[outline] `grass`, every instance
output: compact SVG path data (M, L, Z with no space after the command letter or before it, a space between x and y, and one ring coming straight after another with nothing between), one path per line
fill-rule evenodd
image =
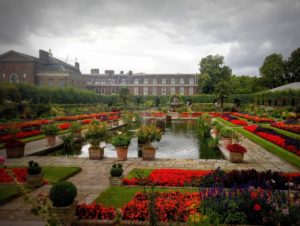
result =
M126 178L140 178L140 177L144 178L148 177L153 170L154 169L145 169L135 168L131 171L130 172Z
M144 187L137 187L119 186L115 186L113 187L109 187L96 198L96 203L103 204L104 206L111 207L120 208L122 207L131 200L133 199L134 195L138 192L144 191ZM167 192L177 191L182 192L197 192L198 188L189 189L187 188L176 188L172 189L166 188L154 188L154 191Z
M44 179L48 181L49 184L53 184L63 180L65 180L79 172L82 169L79 167L70 167L50 166L44 166L42 168L44 175ZM19 190L17 185L15 184L0 184L0 204L4 203L14 197L19 195ZM16 166L19 167L23 167L21 166Z
M236 131L240 133L247 138L255 143L259 145L268 151L274 154L291 163L299 168L300 168L300 157L272 143L254 134L249 132L242 128L235 128Z
M49 181L48 182L49 184L53 184L63 180L65 180L81 171L81 168L79 167L68 167L50 166L45 166L43 167L42 167L44 174L44 178Z
M15 184L0 184L0 204L1 204L14 197L18 195L19 194L19 190L17 185Z

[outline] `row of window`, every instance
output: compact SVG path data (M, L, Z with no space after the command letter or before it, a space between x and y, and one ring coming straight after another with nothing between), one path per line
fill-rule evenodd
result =
M142 91L142 95L146 96L149 95L167 95L167 87L161 87L161 92L159 92L157 87L144 87L140 90ZM111 89L107 89L104 87L98 87L100 88L96 88L96 93L101 94L116 94L118 91L117 87L112 87ZM134 95L140 95L140 91L139 87L134 87L133 92ZM170 89L170 93L168 94L172 95L176 94L176 87L171 87ZM185 95L185 89L184 87L180 87L179 90L179 94L181 95ZM188 95L192 95L194 94L194 90L193 87L189 87L188 90Z
M116 79L96 79L95 81L95 85L111 84L115 84L116 83ZM158 84L158 82L156 78L152 79L145 78L143 79L143 83L139 83L139 79L137 78L135 79L134 80L134 84ZM184 78L180 78L178 83L178 79L177 82L177 84L186 84ZM189 84L194 84L195 81L194 78L189 78ZM166 78L162 78L161 80L161 84L166 84L167 80ZM176 84L176 80L175 78L171 78L171 84ZM126 79L122 79L121 82L121 84L127 84ZM91 79L90 79L88 80L88 84L90 84L94 81Z
M44 80L40 78L38 80L38 86L43 86L45 85L51 87L55 87L53 86L63 88L67 86L66 80L64 79L54 80L56 79L46 79L48 80L44 79ZM81 84L82 89L84 87L84 83L80 84L80 82L81 81L77 81L71 80L71 84L69 84L73 87L80 87Z

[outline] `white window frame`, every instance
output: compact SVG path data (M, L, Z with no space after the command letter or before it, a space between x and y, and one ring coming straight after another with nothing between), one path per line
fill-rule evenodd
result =
M193 94L194 90L193 87L189 87L189 94L190 96L194 94L194 92Z
M137 78L134 80L134 84L139 84L139 80Z
M180 78L180 84L184 84L184 78Z
M152 95L157 95L157 87L152 87Z
M171 78L171 84L175 84L175 80L176 82L175 78Z
M146 96L148 95L148 87L143 87L143 95Z
M157 79L155 77L153 80L153 84L157 84Z
M161 90L161 95L166 95L166 87L162 87Z
M175 87L171 87L170 93L171 95L175 95L176 93L176 88Z
M166 79L164 78L162 78L162 84L166 84Z
M148 79L146 78L144 78L144 84L148 84Z
M194 84L194 78L189 78L189 84Z
M139 87L134 87L134 95L139 95Z

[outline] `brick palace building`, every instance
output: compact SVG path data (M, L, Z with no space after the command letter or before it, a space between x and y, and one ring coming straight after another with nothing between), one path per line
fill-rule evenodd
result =
M175 94L182 95L193 95L197 93L197 76L193 74L133 74L130 70L126 75L122 71L116 75L113 70L106 70L101 75L99 69L92 69L90 74L82 74L79 67L79 63L76 62L74 66L57 59L52 56L51 51L47 52L43 50L39 50L39 58L21 53L12 50L0 55L0 82L13 83L26 83L41 86L54 87L59 88L70 87L93 90L98 94L102 94L106 95L117 94L121 87L127 86L132 95L171 95Z

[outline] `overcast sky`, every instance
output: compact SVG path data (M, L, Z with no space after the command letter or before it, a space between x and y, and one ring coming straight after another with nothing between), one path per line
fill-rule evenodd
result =
M76 58L80 64L82 73L88 73L91 68L99 68L102 73L104 69L114 69L117 73L121 70L128 71L150 73L198 73L198 63L204 56L219 54L225 56L225 63L233 69L233 73L240 75L245 74L258 74L258 69L266 56L274 52L282 53L285 58L295 49L300 47L300 0L203 0L93 0L61 0L57 1L31 0L0 0L0 54L12 49L38 57L38 49L52 50L54 57L73 64Z

